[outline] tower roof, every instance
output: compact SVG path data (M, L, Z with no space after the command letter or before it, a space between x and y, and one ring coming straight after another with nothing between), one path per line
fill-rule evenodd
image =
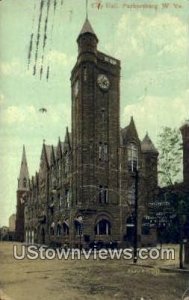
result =
M70 139L71 141L70 134L67 126L66 128L66 132L64 142L64 151L66 151L70 150L71 146Z
M59 136L58 143L56 149L56 158L59 159L61 158L62 154L62 143L60 139L60 138Z
M141 146L142 152L145 152L158 153L158 152L149 136L147 132L146 134L142 142L141 141Z
M189 127L189 118L188 121L187 119L181 127L180 130L185 129L183 128Z
M85 34L86 33L90 33L96 36L96 35L88 19L89 18L86 18L85 23L84 22L83 26L79 35Z
M27 190L29 187L29 175L26 156L25 146L23 145L22 159L21 162L20 172L18 180L18 190Z
M133 117L132 116L129 124L129 125L122 129L121 131L122 139L121 139L124 145L133 140L135 140L137 143L139 140L139 139L135 124Z

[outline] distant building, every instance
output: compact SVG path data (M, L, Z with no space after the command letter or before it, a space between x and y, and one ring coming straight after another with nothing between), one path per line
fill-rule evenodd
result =
M16 214L12 214L9 218L9 231L10 231L14 232L16 228Z
M0 229L0 241L8 241L9 239L9 228L6 226L2 226Z

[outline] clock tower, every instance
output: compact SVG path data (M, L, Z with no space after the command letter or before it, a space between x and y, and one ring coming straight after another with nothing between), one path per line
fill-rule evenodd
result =
M97 50L98 39L88 19L87 18L77 39L78 47L78 54L77 61L71 73L72 105L72 148L73 154L72 177L72 204L75 209L75 213L81 215L84 221L84 228L86 228L88 236L95 239L94 235L109 235L113 239L120 239L116 236L119 226L119 157L120 135L120 121L119 117L120 105L120 61ZM98 226L99 220L106 220L106 222Z

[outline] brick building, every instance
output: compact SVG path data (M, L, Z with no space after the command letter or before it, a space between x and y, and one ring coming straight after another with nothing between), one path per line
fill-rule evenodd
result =
M17 195L17 232L20 232L20 241L23 237L20 229L23 225L23 208L20 199L27 198L25 202L25 241L32 243L49 243L53 241L73 246L88 245L94 241L101 241L105 242L116 241L121 244L132 241L133 231L134 206L137 195L138 199L138 237L141 241L141 225L143 217L147 214L148 202L153 199L157 186L157 165L158 153L147 133L142 143L139 139L133 118L131 118L129 125L124 128L120 128L120 74L121 64L119 60L101 52L97 49L98 39L87 18L77 39L78 47L78 55L75 65L71 71L72 123L71 133L67 127L65 137L63 142L59 139L56 146L47 145L43 143L42 148L39 171L29 179L24 149Z

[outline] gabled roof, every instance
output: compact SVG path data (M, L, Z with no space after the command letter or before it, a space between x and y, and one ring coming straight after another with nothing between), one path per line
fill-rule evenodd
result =
M42 150L41 154L41 158L40 167L41 169L41 162L44 161L45 161L46 166L48 167L50 166L51 156L52 147L51 145L47 145L43 142Z
M50 163L51 167L55 162L56 158L55 154L56 152L56 146L55 148L52 144L51 148L50 159Z
M62 143L60 139L60 138L59 136L58 143L56 149L56 158L59 159L62 157Z
M134 121L133 117L131 117L130 124L124 128L122 129L121 130L121 137L122 145L126 145L127 143L132 141L139 142L139 138L138 135Z
M158 152L153 143L148 135L148 133L146 133L146 135L141 143L141 146L142 152L146 153L145 152L157 153L158 155Z
M50 160L51 156L52 146L50 145L45 145L44 143L44 147L45 151L48 164L50 165Z

